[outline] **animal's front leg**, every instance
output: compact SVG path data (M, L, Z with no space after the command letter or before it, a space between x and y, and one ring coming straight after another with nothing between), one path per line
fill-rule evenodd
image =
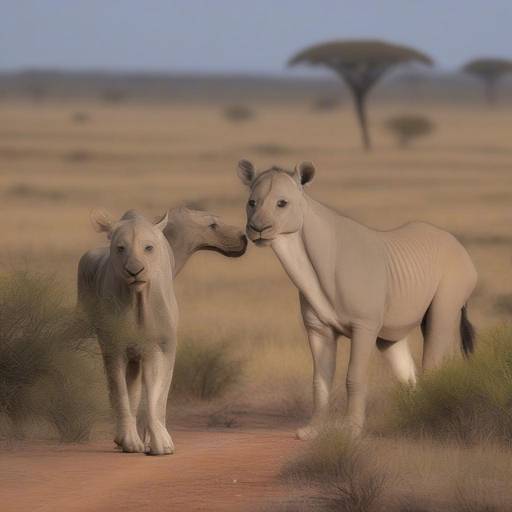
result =
M104 360L110 391L111 401L116 415L117 431L115 442L121 447L124 452L132 453L137 452L143 452L144 446L137 431L136 417L133 413L128 392L127 379L127 361L123 354L109 355L104 355Z
M362 433L364 425L368 380L368 373L371 354L375 351L377 334L377 330L355 326L353 330L351 341L351 349L346 382L347 394L347 403L346 426L352 436L357 437Z
M146 452L151 455L157 455L170 454L174 452L174 447L170 436L165 426L165 419L162 423L162 398L165 387L165 398L167 398L170 383L171 361L169 355L163 352L160 347L156 347L145 355L143 362L143 380L147 395L147 432L149 439L149 450Z

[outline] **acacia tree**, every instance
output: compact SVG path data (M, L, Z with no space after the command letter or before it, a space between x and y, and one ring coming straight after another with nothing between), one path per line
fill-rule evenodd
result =
M496 58L483 58L470 61L463 66L462 70L467 73L472 75L484 82L486 98L490 105L496 101L496 92L497 82L506 75L512 72L512 60Z
M414 49L407 47L374 40L355 40L351 41L332 41L307 48L291 58L288 64L291 66L302 63L313 65L323 65L335 71L344 81L353 95L356 111L362 134L363 145L366 150L372 148L367 124L366 111L366 100L369 92L388 71L398 65L413 62L432 65L433 61L426 55Z

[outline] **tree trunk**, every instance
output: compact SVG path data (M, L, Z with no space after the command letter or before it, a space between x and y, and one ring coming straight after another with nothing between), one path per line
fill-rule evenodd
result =
M486 79L485 82L485 93L486 99L489 105L493 106L496 102L496 80L492 79Z
M366 91L356 90L353 91L355 104L356 112L360 126L362 138L363 147L365 151L371 151L371 142L368 129L366 113L366 106L365 102L366 98Z

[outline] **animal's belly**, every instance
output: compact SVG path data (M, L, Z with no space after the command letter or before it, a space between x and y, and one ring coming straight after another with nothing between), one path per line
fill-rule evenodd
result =
M413 329L419 326L426 312L432 301L435 291L433 286L426 286L422 289L415 292L417 293L396 297L390 301L386 310L383 321L383 325L380 336L391 341L402 339Z

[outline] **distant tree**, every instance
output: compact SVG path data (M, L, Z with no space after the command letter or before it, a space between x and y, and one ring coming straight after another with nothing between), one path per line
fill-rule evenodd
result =
M356 111L361 129L364 148L369 151L371 145L366 116L366 99L369 92L388 71L398 65L413 62L432 65L433 61L428 56L414 49L380 41L368 40L356 40L352 41L333 41L307 48L291 58L288 65L292 66L301 63L326 66L339 74L351 91L354 99Z
M512 73L512 60L495 58L481 58L470 61L463 66L462 70L467 73L472 75L484 82L486 98L490 105L496 102L496 92L497 82L503 78L507 74Z
M433 132L435 125L426 117L419 115L400 115L389 119L385 122L385 126L396 138L399 145L403 148L407 147L412 140L422 136L426 136Z

